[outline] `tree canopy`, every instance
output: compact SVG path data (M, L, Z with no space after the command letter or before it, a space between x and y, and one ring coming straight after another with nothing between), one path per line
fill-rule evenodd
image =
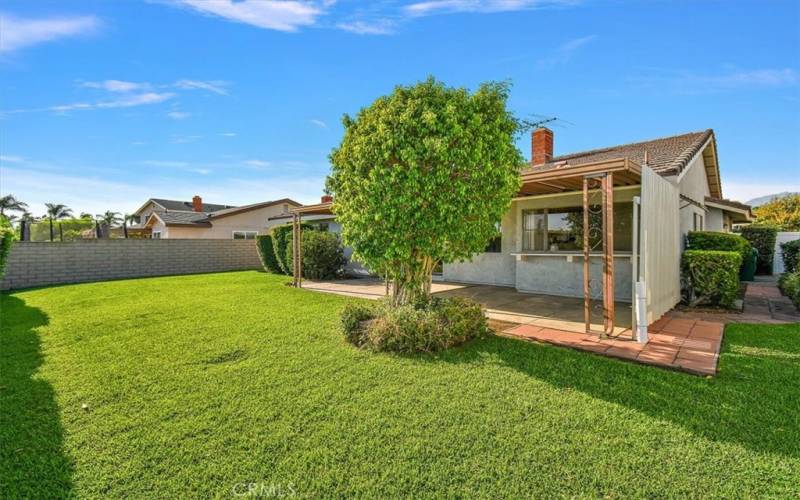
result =
M765 224L774 225L785 231L796 231L800 230L800 194L793 194L786 196L774 199L754 209L754 213L759 224Z
M507 109L508 83L484 83L473 93L463 88L451 88L432 78L412 86L397 86L390 95L381 97L354 117L344 116L345 133L341 143L331 154L332 172L327 182L327 189L334 197L334 212L341 223L344 242L353 247L356 259L393 280L396 303L406 302L429 292L431 273L437 263L464 260L484 250L519 186L519 169L525 160L513 143L521 125Z

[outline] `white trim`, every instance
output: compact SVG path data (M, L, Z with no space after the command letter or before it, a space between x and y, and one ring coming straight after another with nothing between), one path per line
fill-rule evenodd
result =
M151 239L161 239L162 231L155 231L151 233ZM158 237L155 236L158 235Z
M574 196L581 193L581 190L577 190L573 191L568 191L557 193L552 193L537 195L532 195L512 198L512 201L522 201L534 199L538 199L558 197L565 196ZM637 185L625 186L620 186L614 187L614 191L620 191L636 189L640 189L641 186L638 183ZM589 192L599 192L599 189L594 189Z
M167 208L155 201L151 198L146 201L141 207L134 212L133 211L133 215L136 215L150 203L154 203L153 204L158 206L165 210Z
M709 138L693 157L686 163L686 167L681 171L677 177L676 182L679 184L684 176L689 170L691 165L695 160L698 155L702 156L702 155L705 150L709 145L714 137L713 133ZM708 175L705 168L705 164L703 161L703 169L706 179L706 181L709 186L710 191L710 184L708 180Z

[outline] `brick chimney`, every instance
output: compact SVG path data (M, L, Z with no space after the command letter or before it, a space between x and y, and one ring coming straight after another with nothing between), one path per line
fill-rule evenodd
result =
M323 195L321 198L321 203L329 203L333 201L333 196L329 195Z
M532 131L531 136L531 165L540 165L549 161L553 158L554 144L553 131L545 127L540 127Z
M202 199L199 195L195 195L192 199L192 201L193 211L198 212L203 212L203 208Z

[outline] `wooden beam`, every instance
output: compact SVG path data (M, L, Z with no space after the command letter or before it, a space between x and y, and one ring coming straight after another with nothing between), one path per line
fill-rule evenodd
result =
M590 275L589 256L590 250L589 245L590 241L589 236L589 186L588 188L589 179L585 177L583 179L583 250L584 254L583 263L583 281L584 303L585 333L589 334L591 330L591 318Z
M614 207L613 182L613 173L609 173L602 179L603 193L603 205L602 209L603 213L603 256L604 324L604 337L613 333L615 318L615 300L614 280L615 276L613 255L614 249L614 218L613 211Z

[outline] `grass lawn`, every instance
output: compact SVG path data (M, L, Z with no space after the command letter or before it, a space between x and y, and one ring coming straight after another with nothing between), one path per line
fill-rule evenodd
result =
M50 288L3 294L0 369L0 497L82 496L230 496L255 483L255 492L323 496L485 496L736 497L800 495L800 326L729 326L725 336L718 377L706 378L633 364L551 346L495 337L437 355L401 356L360 352L344 342L338 331L338 312L349 298L288 288L285 279L256 271L121 281Z

